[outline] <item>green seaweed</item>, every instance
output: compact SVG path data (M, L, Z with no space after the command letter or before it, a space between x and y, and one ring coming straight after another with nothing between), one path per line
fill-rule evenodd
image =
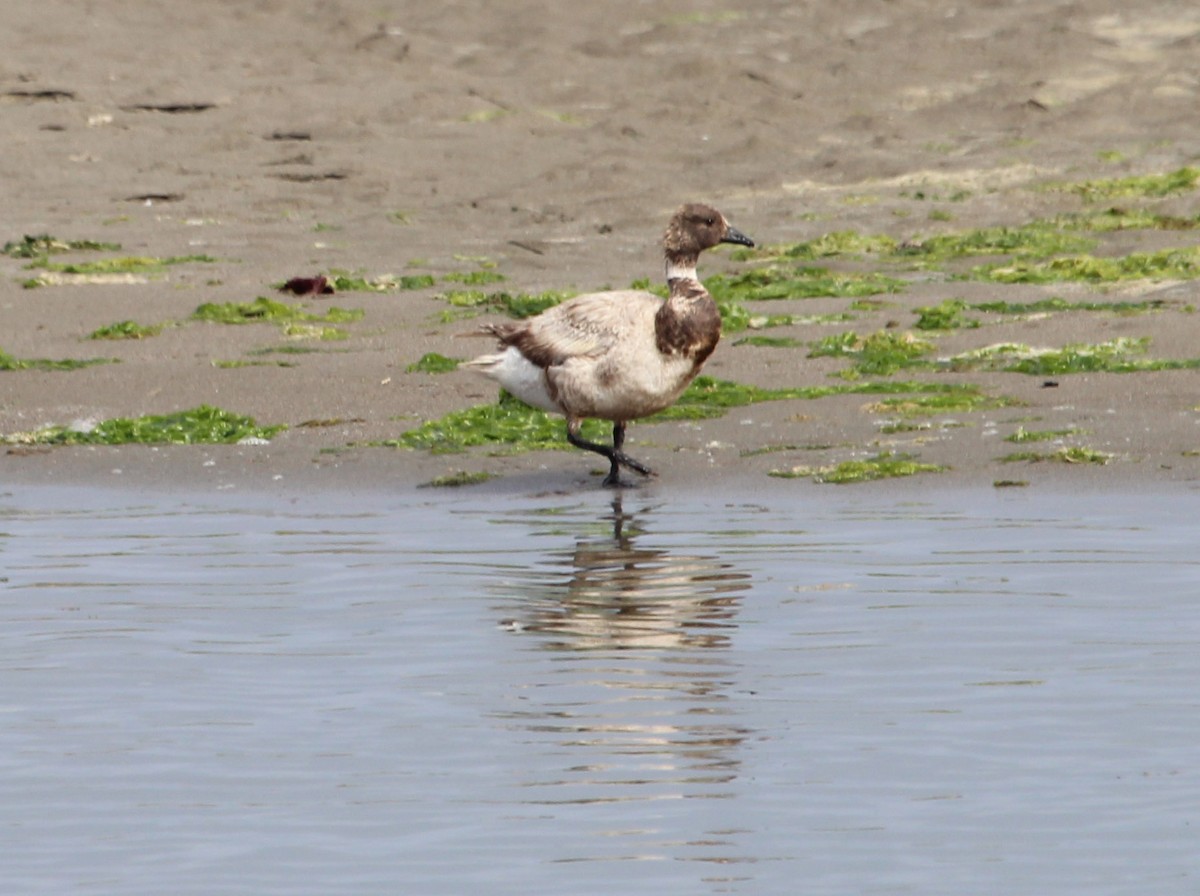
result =
M970 306L963 299L947 299L935 306L924 306L916 308L918 319L914 325L917 330L949 330L961 328L972 328L980 326L977 321L964 318L963 314Z
M1057 375L1086 372L1128 373L1156 371L1200 369L1200 358L1180 359L1149 359L1131 358L1117 355L1107 356L1091 351L1092 346L1069 346L1064 349L1019 361L1004 369L1009 371L1039 376Z
M1012 302L1001 300L977 303L967 306L972 310L1003 315L1022 315L1081 311L1110 313L1121 316L1129 316L1156 312L1172 307L1174 303L1164 299L1102 301L1082 300L1071 301L1060 297L1049 298L1022 302ZM1183 311L1191 311L1191 306L1181 306Z
M272 361L258 360L211 360L212 366L218 369L237 369L245 367L258 367L275 366L285 368L297 367L297 363L281 360Z
M777 400L812 400L836 395L857 394L950 394L961 388L950 384L909 382L864 381L848 384L770 389L700 375L674 405L651 417L648 421L709 419L722 416L731 408Z
M1125 373L1200 368L1200 358L1182 359L1155 359L1136 357L1146 351L1149 341L1145 338L1118 337L1101 343L1091 344L1071 344L1057 349L1037 348L1017 343L999 343L963 352L939 362L943 367L953 370L981 369L1006 371L1041 376L1062 375L1076 373Z
M910 333L890 330L882 330L862 338L852 331L831 335L813 344L809 357L848 357L855 360L849 374L854 375L889 375L901 369L930 365L922 358L934 349L933 344Z
M1048 223L1062 229L1101 233L1129 230L1191 230L1200 228L1200 216L1184 217L1162 214L1143 208L1126 209L1118 207L1111 207L1101 211L1063 214L1051 219Z
M1073 428L1062 430L1026 430L1023 426L1019 426L1016 431L1005 437L1005 441L1020 444L1035 442L1050 441L1078 434L1079 431Z
M713 298L718 302L816 298L820 297L853 298L900 292L908 286L905 281L879 273L835 272L823 267L771 265L731 275L717 274L705 279L705 284Z
M322 350L315 347L297 344L296 343L271 346L249 350L247 354L258 357L274 354L296 355L311 354L317 353Z
M1035 221L1018 227L991 227L974 229L961 232L935 235L903 244L897 253L902 256L919 257L926 261L943 262L958 258L991 255L1011 255L1023 258L1044 258L1068 252L1080 253L1089 250L1095 245L1092 240L1066 233L1051 222Z
M503 291L487 293L480 290L458 290L445 293L443 298L454 307L499 311L518 319L534 316L572 297L573 293L549 290L538 294L518 293L511 293Z
M86 429L57 426L28 433L5 436L4 440L11 443L59 445L81 445L162 444L202 444L235 443L248 438L269 439L286 426L258 426L253 418L235 414L207 405L202 405L192 409L160 415L150 415L134 418L114 418L101 421Z
M91 240L62 240L47 234L40 235L26 235L20 240L6 242L0 252L8 257L33 259L49 255L73 251L120 251L121 244Z
M1112 207L1106 210L1064 214L1019 225L983 227L899 241L888 235L865 235L852 231L832 231L807 242L778 244L736 251L731 257L739 260L804 261L838 257L857 258L870 254L886 264L908 263L932 268L956 259L986 256L1010 256L1014 263L977 268L971 275L979 279L1002 279L1008 267L1044 273L1053 266L1033 263L1063 256L1076 259L1060 265L1054 279L1113 279L1110 271L1090 270L1086 261L1097 243L1085 234L1133 229L1188 230L1200 228L1200 215L1189 217L1166 215L1147 210ZM831 275L823 268L799 268L775 265L736 275L731 285L755 294L738 294L737 299L799 297L818 295L867 295L876 274L858 275L842 283L829 283L822 279ZM1194 186L1198 169L1182 169L1169 175L1092 182L1078 189L1101 196L1159 196ZM1132 255L1121 278L1131 278L1140 267L1164 266L1169 273L1180 261ZM874 290L880 292L901 290L905 281L894 281L894 288ZM1154 271L1140 276L1168 276ZM889 278L874 281L878 286L890 282ZM715 279L718 289L723 281Z
M435 352L425 353L418 361L406 366L406 372L419 372L437 374L449 372L457 369L462 360L447 357Z
M49 359L20 359L0 350L0 371L36 370L49 371L69 371L107 363L117 363L118 359L110 358L72 359L55 360Z
M217 260L207 255L190 255L166 257L131 256L97 260L88 262L51 262L45 255L25 266L30 269L41 269L51 272L75 275L119 274L124 273L151 273L160 271L169 266L187 263L211 263Z
M812 240L790 244L776 244L750 249L737 249L731 256L734 260L769 259L788 259L811 260L841 256L858 256L869 254L884 256L893 254L897 248L897 240L885 235L865 236L854 231L845 230L826 233Z
M710 419L722 416L731 408L767 401L806 397L803 389L769 389L700 375L680 397L675 404L653 416L649 420L685 420Z
M442 281L460 283L466 285L486 285L505 281L507 278L499 272L487 269L468 272L453 272L443 275Z
M988 396L975 386L959 385L939 393L898 396L883 399L867 407L868 412L896 416L909 419L913 418L987 410L1020 404L1019 400L1004 396Z
M142 325L130 320L124 320L96 329L87 338L97 340L110 340L141 339L157 336L164 328L164 324L150 325Z
M745 250L743 257L775 259L783 258L812 259L840 256L857 257L863 254L874 254L887 263L918 259L925 263L940 263L959 258L992 255L1010 255L1039 258L1070 252L1090 251L1095 241L1063 231L1065 227L1058 220L1042 221L1038 220L1016 227L1004 226L987 227L932 235L900 242L886 235L864 236L847 231L829 233L808 242L770 246L755 250Z
M952 420L945 420L935 423L928 420L912 419L893 419L880 422L878 426L880 434L891 434L925 432L932 432L936 430L942 432L956 428L964 428L967 424Z
M752 346L778 348L794 348L803 346L804 342L796 338L788 337L771 337L759 335L752 335L735 340L734 346L748 345Z
M433 287L436 279L430 274L398 275L387 274L372 278L342 270L329 271L328 280L336 292L388 292L414 290Z
M287 338L299 340L312 339L323 341L341 341L349 338L349 334L344 330L336 327L325 327L309 323L297 322L289 322L282 325L282 332Z
M298 322L323 323L341 323L360 320L364 313L361 309L345 309L333 306L323 313L318 314L307 312L299 307L264 297L258 297L253 302L203 303L191 315L192 320L235 325L264 322L283 324Z
M1064 190L1077 194L1086 202L1092 202L1126 197L1149 198L1159 198L1194 189L1200 179L1200 168L1183 167L1170 172L1106 179L1091 180L1069 185L1053 185L1052 189Z
M504 446L515 451L561 449L569 447L565 434L565 424L561 418L530 407L507 393L502 393L500 399L493 404L475 406L451 413L401 434L397 439L373 443L380 446L425 449L436 454L457 453L471 447L484 446ZM585 421L583 437L593 440L603 440L606 428L597 421Z
M1099 257L1091 255L1068 255L1043 260L1019 259L1006 264L978 266L967 274L973 279L1005 283L1023 283L1042 284L1064 282L1108 283L1137 279L1170 280L1186 280L1200 277L1200 247L1166 249L1153 252L1137 252L1117 257Z
M760 329L791 325L797 322L797 317L789 314L768 315L753 313L741 303L727 298L719 298L716 302L722 321L722 330L727 335L751 329Z
M452 488L478 484L485 482L495 477L495 474L482 471L477 472L459 471L454 473L439 476L418 487L424 488L428 487L439 488Z
M897 303L893 301L867 297L856 299L849 304L850 311L860 312L875 312L891 308L896 307Z
M849 484L882 479L906 477L922 473L944 472L944 466L919 462L914 455L890 452L883 452L873 457L862 460L845 461L832 466L799 466L786 470L771 470L768 475L779 478L811 478L817 483Z
M1045 453L1034 451L1015 452L997 459L1003 463L1029 462L1034 463L1049 461L1073 464L1090 464L1105 465L1114 458L1113 454L1082 446L1060 447L1053 452Z
M757 448L747 449L740 450L738 456L742 458L747 458L788 451L815 450L828 450L831 446L827 445L811 446L806 446L789 443L768 445Z

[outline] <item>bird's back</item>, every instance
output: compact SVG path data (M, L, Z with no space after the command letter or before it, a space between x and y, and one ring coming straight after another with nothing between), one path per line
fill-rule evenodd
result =
M551 308L536 317L523 321L490 325L485 328L498 337L503 345L516 347L533 364L544 367L560 364L571 358L595 357L612 350L615 345L653 327L654 316L663 301L647 291L621 290L582 294Z

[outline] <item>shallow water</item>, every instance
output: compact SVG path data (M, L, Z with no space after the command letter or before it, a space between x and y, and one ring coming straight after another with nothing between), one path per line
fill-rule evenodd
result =
M293 500L27 489L0 495L0 876L5 894L653 893L1192 894L1200 884L1200 557L1192 495L1062 497L1020 492L936 494L903 504L867 489L778 489L759 500L592 493L544 498L425 492L364 502L326 497Z

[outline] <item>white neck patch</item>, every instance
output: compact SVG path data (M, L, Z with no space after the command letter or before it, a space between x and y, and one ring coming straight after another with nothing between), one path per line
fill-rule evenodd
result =
M669 258L666 261L666 279L669 281L673 279L683 279L698 280L698 275L697 270L694 264L690 265L679 264Z

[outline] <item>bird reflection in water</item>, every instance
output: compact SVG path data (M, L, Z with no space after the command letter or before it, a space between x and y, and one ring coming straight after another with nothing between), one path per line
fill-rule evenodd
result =
M578 843L579 854L555 857L558 862L663 857L721 863L744 860L727 814L741 763L740 746L754 733L742 723L738 665L732 655L741 595L750 588L750 577L723 560L691 550L644 546L655 510L625 513L619 494L601 522L605 536L598 537L594 518L581 524L592 531L578 536L573 548L551 554L548 561L508 582L505 589L522 614L504 623L508 629L537 639L537 648L522 659L523 679L512 694L512 703L496 716L518 731L532 751L529 777L521 782L525 803L554 807L553 818L615 803L654 801L656 824L639 812L639 824ZM700 813L697 801L720 800L726 809ZM555 532L563 532L564 516L554 515Z
M750 587L749 577L716 558L659 548L641 547L634 543L644 534L636 514L624 512L620 493L612 500L612 513L604 521L606 537L579 537L573 549L554 555L550 565L571 570L565 578L552 572L525 584L525 597L535 599L523 617L503 622L515 630L532 630L551 637L544 644L552 649L727 647L741 594Z

